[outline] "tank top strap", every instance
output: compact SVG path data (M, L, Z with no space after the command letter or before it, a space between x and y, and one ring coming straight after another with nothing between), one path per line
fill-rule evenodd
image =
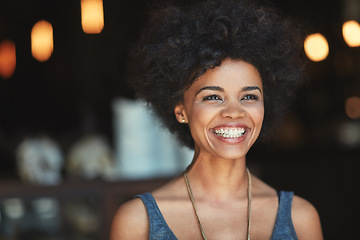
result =
M271 240L280 240L285 239L292 240L296 240L298 239L292 222L291 213L291 209L293 196L293 192L280 191L278 192L279 204L278 211L272 237L271 236Z
M135 198L140 198L145 206L148 216L150 229L149 227L149 240L163 240L167 239L171 240L175 240L177 239L167 224L154 198L151 193L142 193L144 194L136 195Z

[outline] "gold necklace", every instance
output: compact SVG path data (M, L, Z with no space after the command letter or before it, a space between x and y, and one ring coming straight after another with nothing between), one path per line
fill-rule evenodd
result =
M246 168L248 180L248 219L247 236L247 240L250 240L250 233L251 215L251 210L252 194L252 190L251 175L249 170L247 169ZM184 176L189 195L194 209L196 215L199 223L201 233L204 240L207 240L199 215L197 211L190 184L188 177L187 171L185 171L184 174Z

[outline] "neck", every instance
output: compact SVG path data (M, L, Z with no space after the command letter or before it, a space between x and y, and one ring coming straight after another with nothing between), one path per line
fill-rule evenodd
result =
M245 157L241 159L222 159L211 157L206 157L200 154L195 154L192 164L187 169L192 188L196 189L197 193L206 196L211 196L214 201L228 201L233 199L246 198L247 194L247 185L248 183L246 169L246 162Z

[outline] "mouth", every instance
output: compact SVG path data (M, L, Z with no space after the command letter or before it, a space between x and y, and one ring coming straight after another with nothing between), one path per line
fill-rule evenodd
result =
M240 127L234 128L230 128L226 127L228 128L216 128L211 130L214 134L218 136L226 139L230 139L239 138L243 136L246 132L246 129L244 128L238 128Z

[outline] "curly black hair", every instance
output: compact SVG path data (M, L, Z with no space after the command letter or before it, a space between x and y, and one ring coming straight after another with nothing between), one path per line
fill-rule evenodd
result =
M263 81L265 113L262 135L266 134L277 123L281 121L294 94L295 89L299 86L303 77L304 60L302 52L303 37L297 25L287 17L284 17L274 8L245 0L212 0L198 2L188 5L167 6L152 12L147 25L143 30L139 41L131 52L131 61L132 74L129 79L138 97L148 102L167 128L178 137L181 143L193 149L194 143L187 125L178 123L175 117L174 110L175 105L183 100L184 91L200 76L208 70L220 65L224 59L242 60L252 64L258 69Z

